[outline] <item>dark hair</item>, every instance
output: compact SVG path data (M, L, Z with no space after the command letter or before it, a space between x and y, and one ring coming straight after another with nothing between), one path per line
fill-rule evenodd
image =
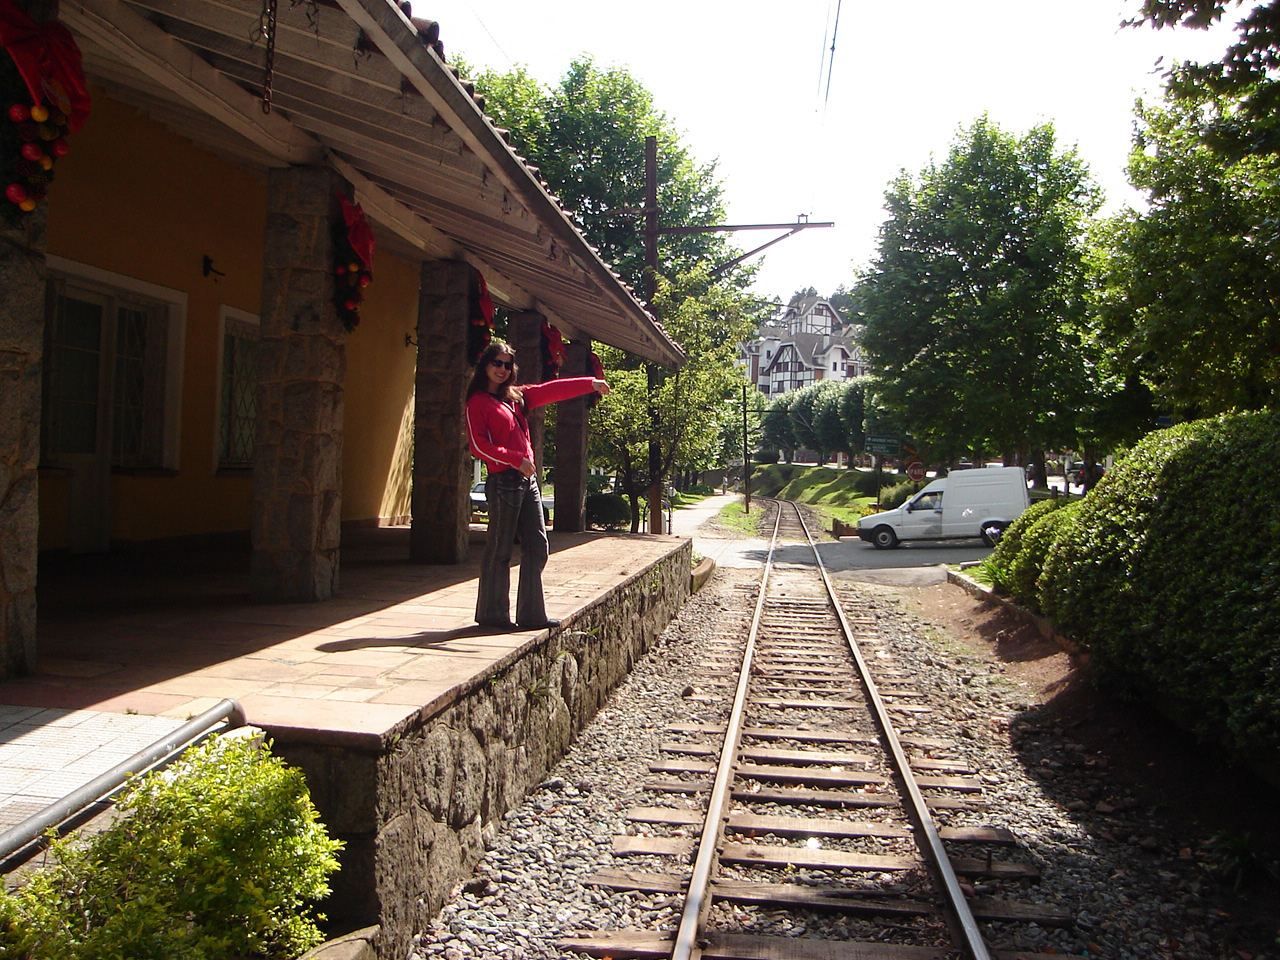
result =
M475 371L469 384L466 395L468 398L475 393L489 390L489 382L487 368L492 360L499 354L506 354L512 357L513 364L510 377L504 385L504 390L498 397L516 404L523 402L522 391L514 385L519 373L519 367L515 363L515 352L510 345L502 341L495 340L490 342L478 359Z

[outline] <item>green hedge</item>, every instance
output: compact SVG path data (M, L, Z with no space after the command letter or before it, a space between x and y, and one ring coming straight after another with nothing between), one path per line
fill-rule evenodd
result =
M28 960L223 960L230 958L293 958L322 941L311 902L329 893L327 877L338 868L335 854L342 844L329 838L313 807L302 774L246 739L216 737L191 750L166 771L145 776L131 785L118 807L125 815L84 842L71 837L53 844L50 865L35 872L14 894L0 893L0 956Z
M1009 566L1009 591L1016 601L1034 612L1043 612L1040 594L1040 582L1046 558L1057 540L1073 521L1083 501L1070 501L1060 498L1061 508L1050 510L1027 527L1022 538L1022 547Z
M588 495L585 500L585 517L588 527L600 527L610 531L631 526L631 507L626 497L620 494L599 493Z
M1006 529L985 564L991 583L1009 594L1020 604L1039 611L1038 597L1034 589L1047 551L1047 543L1042 545L1043 538L1038 535L1033 538L1037 548L1033 550L1028 542L1032 529L1049 515L1073 502L1064 496L1034 502Z
M1242 752L1280 751L1280 513L1274 495L1275 469L1280 460L1280 413L1272 411L1230 415L1180 425L1149 435L1092 490L1049 551L1039 587L1043 610L1065 633L1092 650L1100 668L1173 705L1200 731Z

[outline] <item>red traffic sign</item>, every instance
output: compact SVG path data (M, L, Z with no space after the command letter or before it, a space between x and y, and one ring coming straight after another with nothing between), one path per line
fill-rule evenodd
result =
M906 464L906 473L908 478L912 481L918 483L924 480L926 475L926 468L922 459L914 458Z

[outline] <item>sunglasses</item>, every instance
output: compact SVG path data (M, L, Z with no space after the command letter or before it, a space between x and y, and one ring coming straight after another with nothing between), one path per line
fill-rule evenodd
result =
M504 368L508 370L512 370L514 366L514 361L508 361L500 360L495 358L490 361L491 365Z

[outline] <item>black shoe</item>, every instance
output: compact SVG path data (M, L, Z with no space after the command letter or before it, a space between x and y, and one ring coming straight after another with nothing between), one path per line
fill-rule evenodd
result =
M478 626L501 632L515 632L520 629L514 622L508 621L496 621L492 622L482 621L477 621Z
M519 624L520 628L529 630L538 629L553 629L561 625L561 620L549 618L541 622L537 623Z

